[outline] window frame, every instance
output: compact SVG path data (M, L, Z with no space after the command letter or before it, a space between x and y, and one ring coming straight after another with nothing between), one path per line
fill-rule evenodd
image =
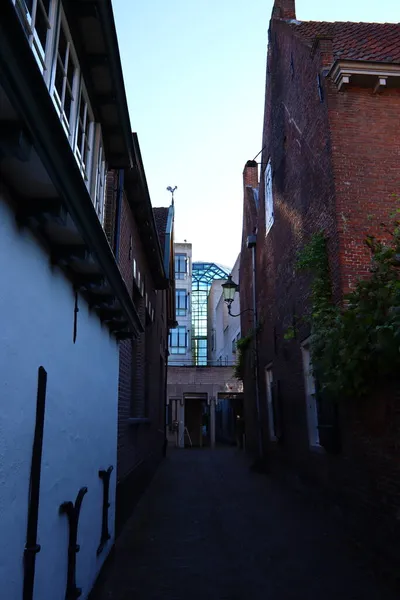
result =
M102 136L101 126L99 123L95 123L94 147L91 174L91 182L90 195L97 214L100 221L103 225L105 198L105 186L107 169L104 151L104 146Z
M185 279L187 275L188 271L187 266L188 268L188 259L187 254L183 253L175 253L175 265L174 263L175 271L175 279ZM180 263L181 261L176 259L181 259L179 258L183 258L184 266L185 270L184 271L180 270L177 269L177 266L181 264Z
M188 291L183 288L176 288L175 301L176 299L176 315L179 316L185 316L187 315L188 305L188 296L187 292ZM184 306L179 306L180 302L179 301L179 297L180 299L184 298Z
M54 45L52 65L52 73L49 88L50 95L73 151L73 141L75 136L77 113L76 109L78 92L82 78L80 67L77 55L64 11L61 6L59 18L57 20L57 27L56 34L54 38ZM60 34L62 30L67 42L66 57L65 56L66 63L63 64L63 77L62 89L60 98L56 85L56 81L59 58L62 63L59 53ZM71 102L69 114L70 120L68 120L65 111L65 95L67 87L69 88ZM72 86L68 80L68 70L70 62L71 57L74 67Z
M273 385L274 381L273 372L273 368L272 363L265 368L265 377L266 391L267 401L268 423L268 427L269 437L270 441L277 441L278 438L276 434L276 417L274 409L274 394Z
M178 326L170 331L169 336L169 348L171 354L186 354L188 345L188 334L185 326ZM173 343L175 340L176 337L176 344Z
M12 0L18 15L39 68L43 76L48 80L49 67L51 71L52 55L52 49L54 36L52 32L58 25L56 21L58 0L49 0L49 9L47 14L42 0L32 0L32 9L30 12L24 0ZM46 25L46 39L43 47L43 45L36 28L38 11L40 10Z
M95 133L96 125L93 112L84 82L81 76L80 82L76 115L76 123L74 137L73 151L81 173L88 189L90 190L92 174L92 163L95 150ZM85 128L83 128L81 146L87 146L88 150L86 161L86 164L80 148L78 148L78 141L81 116L81 104L82 100L86 103L86 109L84 119ZM86 129L87 119L89 119L89 129L86 135Z
M274 210L273 187L273 180L272 165L271 158L269 158L264 172L264 194L265 222L266 236L270 230L274 223Z

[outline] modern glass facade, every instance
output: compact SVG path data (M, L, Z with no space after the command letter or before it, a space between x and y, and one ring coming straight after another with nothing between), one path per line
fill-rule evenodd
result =
M192 266L192 339L192 353L194 365L203 366L207 365L207 317L208 297L212 281L216 279L226 279L230 270L214 263L210 263L194 262Z

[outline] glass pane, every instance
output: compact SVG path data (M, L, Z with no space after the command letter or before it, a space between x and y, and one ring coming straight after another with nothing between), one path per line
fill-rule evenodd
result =
M70 122L70 118L72 102L72 96L68 88L68 86L65 91L64 110L65 115L68 122L69 124Z
M71 91L72 93L74 79L75 69L75 65L72 57L70 53L69 56L68 66L67 75L67 80Z
M46 11L44 13L40 2L38 1L36 16L35 27L37 34L43 49L45 49L48 29L47 26L48 20L48 16L50 0L44 0L43 4Z
M60 58L58 58L57 63L55 81L55 87L57 91L59 97L61 100L62 95L63 79L63 66Z
M58 49L58 53L61 60L63 66L65 66L66 62L67 42L67 40L64 32L62 27L60 26L59 38Z

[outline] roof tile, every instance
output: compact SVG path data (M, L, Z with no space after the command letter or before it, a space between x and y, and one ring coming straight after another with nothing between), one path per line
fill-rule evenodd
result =
M371 60L378 62L389 62L400 63L400 24L390 23L381 24L375 23L331 22L306 21L298 23L294 22L288 23L304 41L311 44L317 36L327 36L332 37L334 59Z

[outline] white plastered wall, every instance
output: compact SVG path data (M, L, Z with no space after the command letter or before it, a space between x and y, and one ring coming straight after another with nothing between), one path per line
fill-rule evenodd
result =
M85 599L112 544L114 535L118 388L118 345L80 297L76 344L73 343L74 293L71 284L59 269L50 266L48 256L29 231L18 229L13 212L0 194L0 512L1 535L0 556L1 596L8 599L22 598L23 574L23 554L26 537L30 468L35 421L38 367L43 366L48 373L43 447L38 536L41 551L37 554L34 600L64 600L67 571L68 523L66 515L59 515L59 504L70 500L74 502L80 488L85 486L89 489L83 501L78 530L77 585L84 589L81 598ZM107 469L111 464L114 468L110 483L109 530L112 537L99 557L95 554L100 541L103 497L103 485L98 475L99 469Z

